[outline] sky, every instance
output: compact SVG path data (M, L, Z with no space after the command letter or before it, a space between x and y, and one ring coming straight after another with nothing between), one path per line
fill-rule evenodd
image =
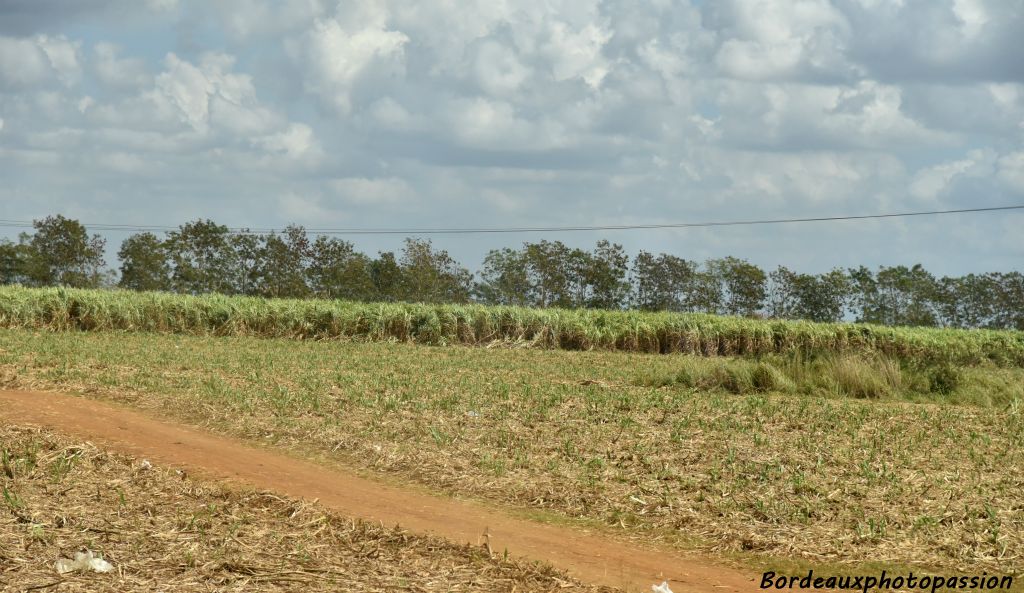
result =
M868 214L1024 204L1024 0L467 0L406 1L264 0L0 0L0 220L31 220L58 213L88 223L173 226L204 217L232 227L273 228L487 227L648 224ZM761 265L819 273L836 267L922 264L936 275L1024 269L1024 211L869 221L667 230L435 236L433 242L473 269L488 250L549 238L585 248L604 237L635 253L641 249L699 260L730 255ZM349 236L364 253L401 248L400 236ZM125 233L108 232L109 265ZM20 229L0 228L0 236L15 238Z

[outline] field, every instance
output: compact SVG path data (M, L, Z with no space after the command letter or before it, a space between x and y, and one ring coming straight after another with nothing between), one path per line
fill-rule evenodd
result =
M873 559L951 567L1021 568L1014 551L1022 546L1020 472L1024 427L1021 405L943 405L903 402L896 394L880 401L834 396L706 391L677 384L649 387L650 377L671 376L685 365L700 366L706 359L635 354L502 349L426 348L403 344L365 344L110 333L63 333L4 331L0 343L0 371L4 385L80 392L115 400L250 439L408 479L452 493L488 499L569 519L583 519L623 531L719 552L738 551L852 562ZM1008 388L1021 389L1020 369L990 369ZM713 359L722 368L745 364L743 360Z
M597 591L543 566L514 562L491 556L482 547L456 546L436 538L424 537L327 513L316 505L281 497L273 493L234 489L180 475L176 470L143 464L142 460L110 454L93 446L36 429L0 425L0 440L3 444L2 498L0 509L0 591L51 590L71 592L286 591L549 591L556 588L572 591ZM58 556L70 557L82 548L97 552L115 568L108 574L86 572L58 575L53 565Z
M0 386L74 392L114 401L316 460L507 507L533 519L602 530L607 536L708 553L747 566L876 566L1019 574L1024 568L1024 378L1020 333L899 329L682 316L394 305L364 305L68 291L5 290L0 296L0 353ZM637 338L641 326L658 338L652 342Z

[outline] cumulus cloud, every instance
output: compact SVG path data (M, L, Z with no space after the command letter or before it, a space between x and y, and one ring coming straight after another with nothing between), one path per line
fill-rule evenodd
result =
M736 78L750 80L767 80L809 78L847 78L855 71L842 52L852 29L844 16L829 0L762 0L755 2L734 0L715 4L709 11L713 22L720 27L721 43L715 56L715 62L724 73Z
M477 51L474 68L477 79L482 89L495 96L503 96L520 88L527 80L531 73L531 69L522 63L515 51L511 48L495 41L489 40L482 43Z
M319 156L320 148L312 130L308 125L300 123L291 123L286 130L253 139L254 144L263 148L272 154L279 154L292 159L301 159L308 156L313 157Z
M98 80L107 85L122 88L136 88L145 84L149 79L144 61L139 58L120 58L121 48L116 45L101 41L94 46L93 51L94 58L92 64Z
M573 30L567 24L555 21L550 25L547 39L541 49L541 54L548 59L555 81L562 81L579 78L592 87L598 87L610 69L610 64L602 54L602 48L611 37L611 33L593 22L578 30Z
M910 195L923 200L932 200L949 192L956 181L967 177L980 178L990 177L994 171L995 161L995 153L990 150L972 150L962 159L940 163L923 169L915 175L909 187Z
M331 179L327 184L332 193L350 204L365 205L383 205L406 204L415 197L415 190L403 179L391 177L374 179L358 177Z
M19 38L0 36L0 90L6 88L14 90L24 89L47 84L53 81L58 81L66 86L72 86L80 80L81 68L78 55L80 43L71 41L63 35L54 36L38 35L30 38Z
M1024 151L1017 151L1001 156L998 161L998 175L999 179L1014 191L1019 193L1024 197Z
M850 57L864 65L868 75L888 80L971 81L1020 81L1024 74L1024 64L1014 56L1013 47L1024 23L1024 15L1019 2L996 0L968 0L880 2L861 0L836 0L837 4L858 34L851 37L847 52Z
M239 42L246 42L254 38L276 36L297 31L306 26L315 19L329 14L332 3L326 0L221 0L209 8L216 13L230 37Z
M207 53L196 63L187 62L171 52L165 59L165 70L156 76L153 88L143 93L142 97L151 104L155 114L172 116L196 132L204 135L212 131L222 132L231 136L245 138L264 135L284 126L285 122L282 116L261 104L257 97L254 83L250 75L231 71L236 60L233 56L221 53ZM297 145L293 142L288 145L293 148Z
M145 0L83 0L70 5L54 0L0 2L0 175L55 204L73 200L101 212L101 206L135 204L161 218L198 211L242 226L353 220L376 225L466 224L495 215L511 223L686 220L904 210L923 205L1024 199L1024 63L1017 58L1024 15L1019 2L996 0L756 0L692 1L554 0L355 3L337 0ZM833 234L794 231L788 252L763 238L741 239L727 233L637 236L631 247L680 249L695 253L794 257L825 269L836 263L816 247ZM874 252L857 247L860 235L835 233L851 253L884 256L897 245L929 244L927 231L908 223L871 236ZM964 221L976 260L984 252L985 221ZM14 219L33 215L4 202L0 213ZM940 262L969 262L968 255L948 254ZM130 25L146 35L123 35Z
M291 42L288 47L294 59L306 69L306 89L318 97L322 103L343 114L352 110L352 95L360 78L370 75L378 76L399 75L404 71L404 47L409 39L403 32L387 29L387 11L377 5L364 5L368 7L351 15L316 20L311 29L299 39Z

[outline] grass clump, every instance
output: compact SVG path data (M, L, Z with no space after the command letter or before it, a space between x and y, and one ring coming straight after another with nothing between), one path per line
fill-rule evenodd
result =
M879 400L929 401L979 405L983 407L1006 406L1018 399L1024 399L1024 374L1017 369L1003 369L991 364L974 367L959 366L945 361L935 363L904 361L877 354L826 354L810 357L798 353L787 355L769 355L755 359L684 357L676 360L675 370L665 373L643 373L633 380L636 384L652 387L676 386L689 389L744 394L773 392L796 395L809 395Z
M759 393L788 390L792 388L792 382L780 371L767 363L743 360L734 360L729 364L722 364L723 359L688 358L682 359L681 367L674 377L663 378L649 377L642 379L640 383L650 386L662 386L676 384L689 388L700 390L721 390L736 394Z

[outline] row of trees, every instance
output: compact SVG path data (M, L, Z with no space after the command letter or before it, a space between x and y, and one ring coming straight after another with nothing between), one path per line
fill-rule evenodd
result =
M90 287L116 284L124 289L173 291L187 294L218 293L301 298L333 298L369 301L475 302L538 307L630 308L825 321L853 320L891 325L1009 328L1024 329L1024 275L1018 272L936 278L920 266L836 269L823 274L803 274L781 267L768 273L746 261L732 257L696 262L668 254L639 253L632 261L620 245L600 240L592 251L573 248L558 241L541 241L488 252L478 274L474 274L427 240L407 239L400 253L382 252L373 258L356 250L351 242L322 236L311 239L301 227L289 226L280 234L235 233L209 220L192 221L161 237L149 232L132 235L119 246L120 274L104 271L104 240L73 220L57 216L34 222L35 233L21 235L18 242L0 241L0 282L40 286L60 285Z

